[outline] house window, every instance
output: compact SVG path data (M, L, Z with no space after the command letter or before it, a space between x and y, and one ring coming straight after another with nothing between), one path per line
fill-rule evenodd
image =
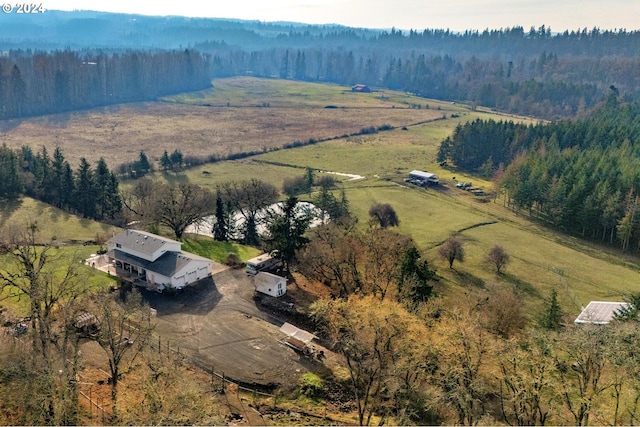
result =
M282 283L279 283L278 285L278 289L282 289Z
M121 248L122 247L120 243L116 243L116 248Z

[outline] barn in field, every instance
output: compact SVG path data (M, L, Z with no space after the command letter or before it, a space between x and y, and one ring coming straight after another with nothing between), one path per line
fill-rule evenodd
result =
M360 92L367 93L371 92L371 91L370 87L364 84L357 84L351 87L352 92Z

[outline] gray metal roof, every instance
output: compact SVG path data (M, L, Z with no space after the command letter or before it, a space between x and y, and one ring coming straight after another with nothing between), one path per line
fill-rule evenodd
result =
M211 262L211 260L184 252L166 252L154 262L147 261L141 258L130 255L122 251L116 249L108 252L109 256L123 262L139 267L143 268L148 271L163 275L169 278L178 272L193 260L203 260Z
M131 249L150 256L167 244L176 244L181 245L180 242L150 233L149 232L130 229L128 229L111 238L110 242L121 244L122 247Z
M614 317L615 313L621 309L629 306L629 304L625 302L613 302L591 301L583 310L573 323L580 324L602 324L600 325L608 324Z

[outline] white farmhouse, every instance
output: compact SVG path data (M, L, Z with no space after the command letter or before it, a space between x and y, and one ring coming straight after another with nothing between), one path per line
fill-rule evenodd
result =
M180 242L143 231L128 229L114 236L107 243L107 254L116 271L117 276L136 285L159 291L167 289L181 289L202 279L211 276L213 265L212 260L182 251Z
M287 279L283 277L279 276L266 272L258 272L254 277L254 283L256 291L275 297L280 297L286 293L286 287Z

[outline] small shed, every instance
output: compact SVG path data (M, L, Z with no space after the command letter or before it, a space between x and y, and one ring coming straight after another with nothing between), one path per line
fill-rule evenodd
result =
M582 311L578 317L574 321L575 324L590 324L605 325L614 319L615 314L621 310L629 307L629 303L623 302L613 302L591 301Z
M287 279L283 277L271 273L265 272L258 272L254 277L254 284L256 291L275 297L280 297L286 293L286 289Z
M285 322L279 330L288 336L282 342L295 350L302 352L307 355L312 355L315 351L315 347L310 344L314 338L318 338L313 334L301 329L289 323Z
M351 87L352 92L362 92L367 93L371 92L371 88L364 84L357 84Z

